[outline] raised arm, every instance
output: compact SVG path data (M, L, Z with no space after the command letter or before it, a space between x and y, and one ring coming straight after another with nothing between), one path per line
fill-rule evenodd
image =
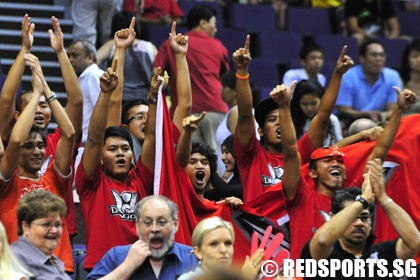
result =
M14 171L18 165L20 157L22 147L25 142L33 124L34 115L37 109L39 100L41 95L42 95L43 89L41 81L32 68L32 81L33 93L29 102L21 113L15 124L12 129L8 144L5 150L3 157L1 161L1 174L4 180L10 179L13 175ZM30 54L25 54L22 58L24 59L29 57Z
M353 60L346 54L347 46L344 46L340 54L338 59L329 84L324 95L321 100L318 111L311 123L308 129L308 136L314 148L315 149L323 146L324 141L325 137L328 127L329 119L334 109L340 87L342 77L354 64Z
M284 175L282 180L283 184L283 189L288 200L292 200L301 175L300 170L300 156L298 152L296 134L290 111L290 101L293 91L293 89L297 83L297 81L293 81L288 89L285 85L279 85L271 91L270 96L276 103L279 107L280 128L282 139L282 144L284 160Z
M312 258L316 260L325 259L331 255L334 245L349 227L356 219L363 209L362 203L354 202L337 213L332 216L331 220L323 224L316 232L312 239L311 239L309 247ZM374 203L375 197L372 190L371 181L371 177L372 171L369 171L366 175L362 187L362 197L370 204Z
M43 74L41 66L37 57L29 53L26 57L29 64L32 70L37 76L40 80L42 84L44 96L50 108L60 130L61 134L60 138L57 144L55 155L55 165L62 175L69 175L71 171L71 164L73 156L75 131L71 122L65 111L58 100L53 94L48 85Z
M414 222L404 209L403 209L391 199L387 196L385 189L385 181L384 174L382 170L382 161L376 158L373 164L376 166L375 177L372 178L372 186L376 201L382 208L388 217L397 233L399 237L396 246L396 250L397 258L404 260L411 259L415 257L420 249L420 234Z
M416 102L417 98L415 93L410 90L406 89L401 92L399 88L395 87L394 88L398 96L397 104L395 104L390 118L388 122L380 136L377 141L368 159L371 160L377 158L384 161L387 154L394 140L396 133L397 135L399 125L404 112L408 109L410 105Z
M248 67L251 60L251 56L249 51L250 41L250 35L247 35L244 47L234 52L233 56L233 60L237 67L236 91L238 95L237 99L238 115L238 120L235 132L241 146L246 149L250 147L255 129L254 118L252 110L252 94L249 79Z
M22 45L20 50L13 64L9 71L1 91L0 100L0 134L4 136L8 134L9 126L14 116L15 108L15 102L17 91L23 75L25 68L25 62L24 55L30 52L34 39L33 35L35 27L35 24L30 22L30 17L26 14L25 14L22 21Z
M117 62L118 60L116 71L119 81L117 86L114 92L111 96L110 105L108 114L107 127L112 126L116 126L120 125L121 121L122 103L123 92L124 78L124 68L126 52L128 48L130 48L135 39L136 34L134 30L135 21L135 17L132 18L129 28L123 29L116 32L114 36L114 41L116 49L114 54L114 58L118 58Z
M149 110L147 116L146 126L145 131L145 137L144 142L142 146L142 151L141 160L150 172L154 173L155 165L155 159L156 127L156 121L157 105L158 91L163 79L159 78L159 76L163 70L159 67L155 69L152 79L148 97L149 99Z
M63 34L58 19L52 15L51 19L53 30L48 30L51 46L56 52L60 66L64 84L67 94L67 102L65 112L70 120L75 132L75 138L77 142L81 139L83 114L83 95L74 69L71 64L64 46L63 39Z
M180 33L176 34L176 24L177 23L173 22L171 32L169 35L169 41L172 49L175 55L177 79L176 77L176 84L178 104L174 112L173 121L179 131L183 131L183 119L187 117L191 114L192 102L191 86L189 70L186 57L187 52L188 48L188 36L184 36Z
M205 116L206 112L202 112L200 116L197 117L192 115L185 118L182 123L183 128L176 150L176 156L178 161L184 169L187 165L191 156L192 142L192 135L194 131L198 128L199 123Z
M101 161L101 155L108 114L109 105L112 92L114 91L118 83L118 75L115 73L117 62L114 58L112 68L107 69L100 78L100 86L101 90L98 99L91 116L88 131L88 135L82 159L83 168L87 178L90 178L95 170L99 165Z

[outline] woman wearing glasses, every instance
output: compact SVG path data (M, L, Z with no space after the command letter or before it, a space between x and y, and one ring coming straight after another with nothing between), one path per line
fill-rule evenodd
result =
M25 267L34 274L36 279L72 279L66 273L64 269L64 263L53 254L58 245L63 234L63 219L66 213L65 201L53 193L40 189L29 191L20 201L17 208L18 222L18 240L11 245L11 249L16 256Z

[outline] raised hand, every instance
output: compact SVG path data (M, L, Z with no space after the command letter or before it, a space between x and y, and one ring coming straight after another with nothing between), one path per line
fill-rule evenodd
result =
M130 25L128 28L122 29L116 32L114 36L114 42L116 47L118 48L127 49L131 46L134 41L136 37L136 33L134 30L135 22L135 17L132 17Z
M169 33L169 39L170 45L172 48L175 54L186 54L188 49L188 36L185 36L180 33L176 34L176 21L172 23L171 33Z
M25 14L23 19L22 22L22 34L21 32L22 38L22 48L27 48L25 49L29 52L32 47L34 39L33 35L35 28L35 24L30 22L30 17L27 15L29 14Z
M160 86L163 81L163 78L160 78L160 73L161 75L162 71L161 67L157 67L154 71L153 77L152 77L150 89L149 94L149 98L153 99L157 99L158 91Z
M55 16L51 16L51 22L54 30L50 29L48 31L48 35L49 33L51 47L57 52L60 52L64 50L63 34L58 20Z
M296 86L297 82L295 79L290 85L288 88L283 84L282 85L278 85L270 92L269 96L280 106L289 106L290 101L293 93L293 88Z
M344 74L345 73L354 65L354 61L351 58L351 57L346 54L347 50L347 45L345 45L342 50L337 61L336 67L335 68L335 72L340 74Z
M412 91L408 89L405 89L401 92L399 88L395 86L395 87L392 88L397 92L398 97L397 102L397 104L401 110L405 111L406 110L411 106L409 105L416 103L417 99L417 95Z
M100 87L102 92L106 94L110 94L114 91L118 84L118 77L116 73L117 62L118 58L114 58L112 65L112 67L108 67L107 72L106 70L100 78Z
M247 35L246 37L245 46L242 48L240 48L233 53L233 60L236 65L238 69L247 68L252 59L251 60L251 55L249 51L250 41L250 35Z
M26 63L30 68L33 74L34 75L35 74L37 78L41 84L41 88L40 92L42 93L43 91L42 84L44 84L45 79L39 60L36 56L30 53L28 53L24 55L24 60L25 58ZM34 82L34 76L33 76L32 75L33 80L32 81Z
M204 110L198 117L193 115L187 117L183 119L182 123L184 130L193 131L195 131L198 127L200 121L205 117L206 113Z
M372 185L372 181L371 180L373 175L372 172L375 172L376 168L372 168L372 166L374 163L374 161L369 161L367 165L368 171L363 175L364 177L364 181L362 185L362 197L371 204L374 203L375 199L375 195L373 191Z

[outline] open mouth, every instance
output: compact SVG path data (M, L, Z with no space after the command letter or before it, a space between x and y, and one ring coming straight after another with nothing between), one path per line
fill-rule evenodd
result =
M276 136L280 138L281 138L281 133L280 129L277 129L276 132Z
M338 177L342 175L342 171L338 169L333 169L329 171L329 173L330 175Z
M160 249L163 245L163 238L161 237L153 237L151 238L150 238L149 242L150 244L153 249Z
M120 159L116 162L118 167L119 165L121 167L126 165L126 160L124 159Z
M42 116L38 116L34 118L34 120L35 124L36 124L40 125L44 123L44 118Z
M195 175L195 177L198 183L203 183L205 175L204 171L197 171Z

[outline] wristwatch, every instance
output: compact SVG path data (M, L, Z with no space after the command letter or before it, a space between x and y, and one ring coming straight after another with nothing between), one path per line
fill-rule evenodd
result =
M367 209L369 207L369 203L360 195L357 195L355 199L355 201L356 201L360 202L363 206L363 209Z

